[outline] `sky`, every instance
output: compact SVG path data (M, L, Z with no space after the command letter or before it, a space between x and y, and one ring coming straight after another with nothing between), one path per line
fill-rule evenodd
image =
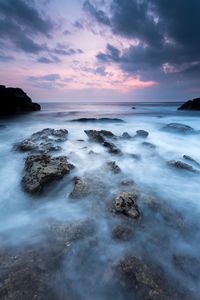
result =
M103 101L183 101L200 96L200 0L0 0L0 83L7 86L20 87L25 91L36 101Z

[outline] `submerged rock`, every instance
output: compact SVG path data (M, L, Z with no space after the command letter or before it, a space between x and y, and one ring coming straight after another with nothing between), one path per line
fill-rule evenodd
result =
M138 195L136 192L120 192L116 197L113 202L113 211L116 213L122 214L128 217L135 219L139 218L140 214L140 212L136 202Z
M200 163L199 163L194 159L190 156L186 155L183 155L183 157L184 159L189 161L198 167L200 167Z
M124 225L117 225L112 231L112 235L113 239L121 241L129 241L131 238L133 234L133 230L129 227Z
M149 134L147 131L143 130L137 130L136 133L135 137L147 138Z
M53 181L60 179L66 174L70 172L74 167L74 166L67 161L67 157L64 156L52 157L48 155L42 154L40 155L31 155L26 158L25 167L25 174L22 180L22 184L25 191L32 194L40 193L45 186L49 184Z
M22 89L18 88L14 88L8 87L7 89L4 85L0 85L0 100L1 98L0 105L0 115L2 116L13 115L21 113L37 111L41 109L41 107L39 104L35 103L32 102L31 98L27 96L27 95Z
M88 182L87 182L83 180L79 177L75 176L77 177L74 177L74 185L73 190L70 194L69 197L75 199L86 197L90 192L90 188Z
M181 161L171 160L167 162L168 165L172 167L174 167L181 170L181 169L184 170L190 171L193 172L199 172L190 165Z
M192 100L190 100L181 105L178 109L179 110L200 110L200 98L196 98Z
M123 123L124 121L124 120L117 118L81 118L77 119L71 120L71 122L80 122L84 123L86 122L101 123Z
M107 161L107 166L108 166L112 173L117 174L121 173L121 169L120 168L116 163L115 161L109 161L108 163Z
M195 132L193 128L187 125L179 123L170 123L166 125L162 128L162 130L174 133L185 133L183 134L193 133Z
M133 295L133 299L137 298L135 299L169 300L173 299L174 300L182 299L186 300L195 299L191 293L182 286L175 282L174 282L172 278L168 278L168 276L165 272L160 266L150 263L141 257L132 255L128 255L123 258L119 262L116 267L117 273L120 278L120 284Z
M142 142L142 145L146 147L151 149L155 149L157 147L155 145L149 142Z
M130 136L128 132L123 132L122 136L120 137L123 139L131 139L132 138L131 135Z

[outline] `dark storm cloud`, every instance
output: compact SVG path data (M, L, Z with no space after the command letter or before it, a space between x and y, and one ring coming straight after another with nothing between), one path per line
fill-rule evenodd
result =
M33 7L34 1L16 0L0 0L0 40L6 40L14 44L16 48L28 53L36 53L47 50L47 47L43 44L38 43L35 39L36 36L41 36L49 38L54 27L54 23L48 18L42 16L42 15L34 5Z
M83 5L84 10L89 12L98 22L108 26L110 26L110 21L108 17L105 12L99 9L92 4L91 3L90 1L85 1Z
M140 74L148 79L165 80L170 78L174 79L179 76L182 79L190 75L190 77L200 75L200 70L199 66L200 62L200 0L175 0L171 1L167 0L112 0L109 11L104 10L103 14L105 18L99 18L99 7L92 5L90 1L85 1L84 7L97 22L111 30L116 35L127 38L131 44L126 49L118 50L115 46L108 44L105 52L98 53L97 58L104 62L114 62L119 64L124 71L135 74ZM133 39L138 42L133 44Z

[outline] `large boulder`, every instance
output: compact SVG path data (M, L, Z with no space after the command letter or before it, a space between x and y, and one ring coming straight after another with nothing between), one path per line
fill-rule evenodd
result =
M32 102L31 98L27 96L27 95L22 89L18 88L10 88L12 87L6 88L5 86L1 85L0 86L0 111L0 115L4 116L8 115L12 115L20 113L28 112L37 111L41 109L40 105Z
M74 167L74 166L67 161L67 157L64 156L52 157L50 155L42 154L40 155L31 155L26 158L25 167L25 174L22 180L22 184L25 191L32 194L40 193L45 186L49 184L53 181L63 178L65 174L69 173Z
M190 100L181 105L178 109L179 110L200 110L200 98L196 98L192 100Z

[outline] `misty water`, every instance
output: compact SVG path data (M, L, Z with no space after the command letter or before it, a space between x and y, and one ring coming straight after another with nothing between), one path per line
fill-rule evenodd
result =
M199 112L177 111L178 103L109 103L105 104L55 103L42 103L42 111L1 120L0 137L0 259L2 251L36 248L45 244L46 237L44 228L49 224L75 224L81 221L88 220L88 226L92 226L92 233L87 237L74 242L68 252L63 256L55 275L49 282L55 293L54 299L86 299L90 300L109 299L161 299L159 296L138 296L137 290L117 281L116 268L120 260L129 255L145 258L154 266L159 266L177 289L182 290L186 299L200 299L200 233L200 175L198 166L188 161L184 160L183 155L188 155L200 163L200 134L187 134L168 132L160 129L168 123L182 123L190 126L200 132ZM62 145L62 150L51 155L66 155L68 159L75 167L70 174L48 186L39 196L32 196L24 191L21 185L21 180L24 174L24 161L28 153L23 153L15 150L14 145L44 128L65 129L69 131L68 138ZM141 212L141 221L135 221L113 213L110 208L113 199L119 192L128 191L128 187L122 186L121 181L126 180L134 180L139 192L156 198L169 209L171 217L162 214L159 209L155 211L150 209L138 200L138 206ZM145 139L117 139L113 142L122 151L123 155L112 155L102 145L90 141L84 131L88 129L112 131L116 136L121 136L126 131L133 137L138 129L148 130L149 136ZM100 194L93 192L89 196L76 200L70 199L69 195L73 188L73 180L74 176L85 178L92 184L106 186ZM113 238L113 228L122 224L131 229L131 238L125 241ZM191 172L174 168L167 165L168 160L179 160L192 165L197 172ZM119 118L125 121L121 123L103 122L70 122L76 118ZM106 168L107 161L115 161L123 172L115 175ZM184 223L183 229L179 224L179 215ZM142 144L146 142L153 144L155 148ZM163 299L179 299L180 296L175 296ZM180 264L174 257L183 258ZM0 266L0 272L4 271ZM192 296L186 296L187 292ZM5 295L5 299L10 299Z

